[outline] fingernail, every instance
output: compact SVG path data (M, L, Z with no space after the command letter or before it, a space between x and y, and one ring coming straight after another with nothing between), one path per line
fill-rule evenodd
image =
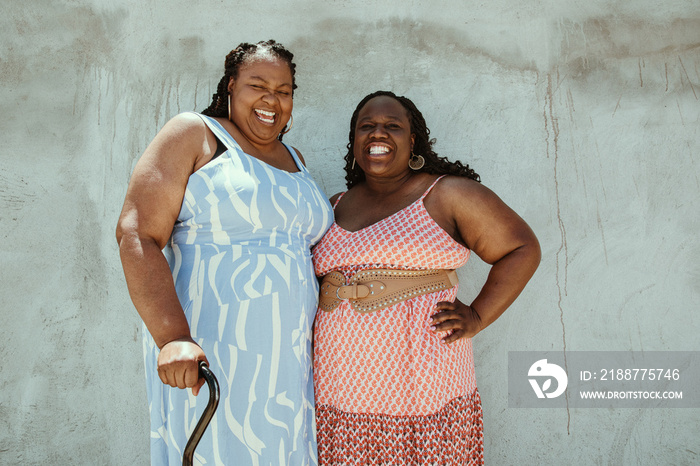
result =
M434 331L436 330L436 327L435 326L431 326L430 329Z

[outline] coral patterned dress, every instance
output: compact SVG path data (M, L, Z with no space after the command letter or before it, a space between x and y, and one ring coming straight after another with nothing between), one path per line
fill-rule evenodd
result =
M449 345L440 341L445 334L432 332L430 317L435 313L434 304L443 301L455 301L458 286L413 298L365 315L354 311L346 299L332 313L318 309L315 326L314 374L319 464L415 464L483 464L483 424L480 398L476 386L471 339L461 339ZM426 210L423 200L440 178L438 178L418 200L396 213L356 232L346 231L335 222L313 251L316 276L320 277L332 271L341 271L348 280L357 271L374 268L407 269L457 269L467 261L470 251L456 241L436 223Z

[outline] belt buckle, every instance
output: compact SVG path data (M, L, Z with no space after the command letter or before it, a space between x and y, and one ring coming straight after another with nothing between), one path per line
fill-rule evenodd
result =
M326 312L331 312L337 308L342 300L338 295L339 288L345 285L346 281L344 276L342 273L335 271L326 275L321 285L319 300L319 307ZM335 293L331 290L335 286Z
M357 300L366 298L373 294L372 288L370 288L374 285L361 282L355 282L354 277L349 284L341 285L336 289L336 298L340 300L347 299L353 302ZM349 297L346 292L344 296L340 296L341 290L351 290L349 293ZM363 296L360 296L361 292L367 293Z

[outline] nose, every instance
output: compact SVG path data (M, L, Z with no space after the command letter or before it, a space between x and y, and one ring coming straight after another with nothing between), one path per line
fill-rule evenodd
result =
M276 102L277 100L277 95L272 91L268 90L268 91L264 93L261 99L266 102Z
M376 138L382 138L386 137L387 134L385 129L383 125L382 124L378 124L374 126L369 134L369 137Z

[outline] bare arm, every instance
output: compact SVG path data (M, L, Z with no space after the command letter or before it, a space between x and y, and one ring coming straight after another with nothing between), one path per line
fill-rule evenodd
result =
M453 221L456 231L473 252L492 266L486 281L479 293L469 307L460 302L438 304L439 313L434 316L433 322L437 331L453 330L452 334L445 338L446 343L450 343L464 337L471 338L493 322L514 302L538 267L541 256L539 242L528 225L497 196L486 187L467 179L451 179L441 194L445 202L446 211Z
M161 351L158 360L159 374L164 383L183 388L190 385L197 393L202 381L197 384L198 360L207 360L201 349L192 341L188 324L178 299L169 267L161 251L168 241L179 212L188 178L198 168L210 159L216 148L216 140L199 117L192 114L183 114L175 117L166 124L153 140L139 160L133 172L117 227L116 235L125 276L130 295L136 308Z

